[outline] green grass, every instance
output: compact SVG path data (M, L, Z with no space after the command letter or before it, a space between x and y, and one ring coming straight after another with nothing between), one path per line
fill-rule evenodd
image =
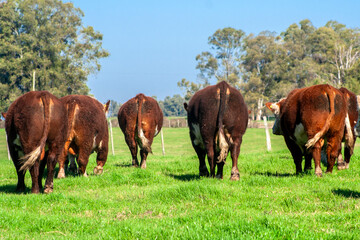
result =
M333 174L325 174L323 178L316 177L313 172L297 176L292 158L281 137L271 135L273 151L267 153L264 129L248 129L244 137L239 160L240 181L230 182L231 161L229 157L224 168L224 180L198 177L198 161L189 139L188 130L179 128L164 129L166 156L162 156L160 136L156 137L153 146L154 155L149 155L146 170L130 167L131 161L130 153L118 128L114 128L115 156L109 150L109 157L102 176L76 177L71 176L65 179L54 179L54 193L48 195L18 194L14 192L17 180L16 174L12 162L7 159L4 130L0 130L0 160L1 164L0 181L0 239L157 239L341 239L360 239L360 186L359 149L357 145L349 170L340 171L334 170ZM90 174L95 166L95 154L92 154L86 171ZM31 192L31 180L27 172L26 179L27 193Z

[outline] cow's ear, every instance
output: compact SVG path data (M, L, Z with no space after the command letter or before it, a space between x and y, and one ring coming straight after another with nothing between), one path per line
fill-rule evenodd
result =
M2 112L1 114L4 119L6 119L6 115L7 113L6 112Z
M105 116L108 112L110 103L110 100L109 100L104 104L103 108L104 107Z
M271 105L274 103L268 102L265 104L268 109L272 111L273 111L271 107Z
M268 102L267 104L266 102L266 107L270 110L275 114L279 114L280 112L280 105L278 103L274 103Z
M185 101L184 106L185 110L188 111L188 105Z

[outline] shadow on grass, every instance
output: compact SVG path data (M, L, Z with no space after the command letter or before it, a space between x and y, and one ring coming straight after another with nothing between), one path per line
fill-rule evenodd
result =
M200 179L200 176L197 174L185 174L179 175L171 174L167 174L168 176L173 178L177 180L183 181L187 181L198 180Z
M292 177L297 176L294 172L294 174L286 173L279 173L277 172L275 173L267 171L268 172L255 172L250 175L258 175L272 177ZM299 174L298 176L301 176L307 173L302 173L304 174Z
M342 196L348 198L360 198L360 192L356 191L354 191L347 189L336 189L331 192L335 195Z
M0 193L4 193L19 194L26 194L32 191L31 190L31 189L27 187L26 187L25 191L16 191L16 184L12 185L10 184L8 185L4 185L0 186Z
M115 164L114 165L114 166L119 167L130 167L128 168L133 167L132 163L117 163Z

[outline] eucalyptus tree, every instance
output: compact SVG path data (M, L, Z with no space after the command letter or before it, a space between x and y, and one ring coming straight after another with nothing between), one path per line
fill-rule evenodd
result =
M75 8L72 3L65 3L60 0L9 0L1 3L0 9L0 97L2 101L0 106L2 110L19 95L32 90L34 85L36 90L48 90L58 96L62 96L70 93L87 94L89 90L86 84L88 76L99 71L101 66L98 60L110 54L102 48L102 34L96 31L90 26L83 26L82 19L84 15L80 8Z
M208 43L210 46L210 50L201 53L196 56L197 63L196 67L199 71L197 83L182 79L178 84L179 87L185 90L185 100L189 99L196 91L213 83L222 81L226 81L235 87L239 88L241 81L241 59L243 52L243 42L245 35L243 31L228 27L229 28L218 29L213 35L208 38Z

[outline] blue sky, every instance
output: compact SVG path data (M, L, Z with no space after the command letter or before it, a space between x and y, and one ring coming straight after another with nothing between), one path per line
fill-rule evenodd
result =
M95 75L89 77L88 85L91 89L91 93L101 102L111 99L123 103L138 93L143 93L150 96L157 96L158 100L162 100L167 96L182 94L176 83L184 78L195 82L197 74L195 56L203 51L209 50L208 39L217 29L228 27L242 30L247 34L253 33L257 34L262 31L267 30L279 33L285 31L287 27L304 19L309 19L315 27L324 26L328 20L335 20L351 28L360 27L360 1L354 0L335 1L331 0L324 1L314 0L246 0L153 0L149 1L129 0L68 0L84 12L83 24L92 26L103 34L103 47L110 52L110 57L101 60L102 68L100 72Z

